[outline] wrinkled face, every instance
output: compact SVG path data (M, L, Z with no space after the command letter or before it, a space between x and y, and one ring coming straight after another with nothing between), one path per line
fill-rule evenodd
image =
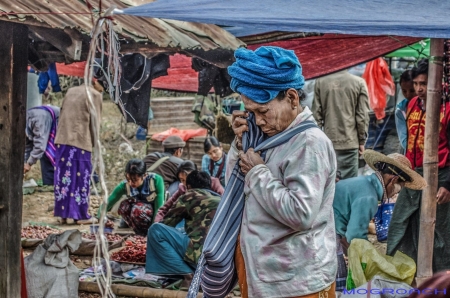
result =
M295 103L295 99L285 98L282 100L274 99L267 103L261 104L254 102L244 95L240 95L248 112L252 112L255 116L256 124L260 127L262 131L270 137L275 135L285 130L292 122L298 114L299 103L297 98Z
M186 186L186 180L188 173L184 172L180 172L178 175L178 177L181 183L185 186Z
M140 187L143 183L144 180L147 175L140 176L138 175L134 175L126 174L126 176L125 176L128 183L132 188L136 188Z
M423 100L426 100L427 94L427 84L428 76L424 74L419 75L413 79L413 83L415 91L418 97Z
M416 96L416 91L415 93L414 85L412 81L403 81L400 85L403 96L409 101L414 97Z

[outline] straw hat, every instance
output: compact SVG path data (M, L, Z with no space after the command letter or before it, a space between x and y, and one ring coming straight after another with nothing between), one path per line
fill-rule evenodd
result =
M409 181L405 182L405 187L416 190L422 190L428 185L423 177L413 170L410 161L406 157L400 154L396 153L385 155L381 153L377 152L373 150L364 150L363 157L368 165L374 170L376 171L378 170L375 165L379 162L387 163L396 167L402 170L406 175L410 177L412 181L408 182Z

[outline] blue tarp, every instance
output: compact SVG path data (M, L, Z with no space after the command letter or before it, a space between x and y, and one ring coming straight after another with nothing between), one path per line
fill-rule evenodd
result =
M172 19L193 22L216 24L222 26L236 36L245 36L267 32L278 31L331 33L366 35L392 35L437 38L450 38L450 0L301 0L158 0L151 3L129 8L120 13L146 17Z

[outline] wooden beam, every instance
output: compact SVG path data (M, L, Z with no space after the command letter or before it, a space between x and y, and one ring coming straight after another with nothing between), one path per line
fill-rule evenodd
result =
M438 184L438 145L440 122L440 113L442 88L443 66L444 39L431 39L427 89L426 112L425 138L424 143L424 158L423 162L424 176L428 184L427 188L423 190L422 197L418 250L417 265L417 275L416 282L418 287L425 280L433 275L432 264L433 258L434 234L436 219L436 211L437 203L436 199Z
M22 195L23 166L24 162L26 105L27 89L27 70L28 28L24 25L0 21L0 31L2 35L0 42L0 88L0 96L0 205L4 206L0 211L0 298L14 298L21 297L21 259L20 255L21 249Z
M80 60L82 51L82 43L83 39L82 34L73 29L67 28L63 30L57 29L49 29L49 28L29 26L29 29L37 36L42 40L47 42L51 44L62 52L70 58L71 60L78 61Z
M186 297L187 292L183 291L179 291L162 289L158 289L146 287L142 287L132 286L120 284L113 284L111 287L114 294L122 296L127 296L145 298L182 298ZM96 293L100 293L100 290L96 282L79 282L79 291L91 292ZM200 293L196 297L200 298L204 296Z

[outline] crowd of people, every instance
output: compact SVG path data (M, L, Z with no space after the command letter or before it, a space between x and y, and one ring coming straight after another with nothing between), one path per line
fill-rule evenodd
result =
M235 54L236 61L228 70L231 77L231 88L241 95L246 111L233 111L232 124L235 137L227 154L214 136L206 137L200 172L192 161L181 159L186 142L177 136L169 136L162 144L165 152L152 153L141 159L132 159L127 163L124 173L125 179L117 185L108 200L107 211L117 209L122 219L121 226L128 226L137 234L147 237L146 272L158 275L183 276L182 287L188 288L192 284L188 297L194 297L199 283L207 296L217 297L238 282L243 297L335 297L335 292L345 289L347 273L344 257L353 239L367 239L369 223L377 211L379 203L398 195L387 239L387 254L394 255L398 249L416 261L419 235L421 192L427 185L422 176L428 66L428 60L423 60L401 76L400 85L405 99L397 105L396 122L403 151L387 155L363 148L367 138L369 105L365 81L344 71L316 81L312 110L302 104L304 79L300 62L294 52L276 47L262 47L256 50L238 49ZM63 222L67 219L94 221L88 215L90 160L93 144L88 110L80 97L85 91L69 90L61 108L45 106L29 110L27 116L27 144L25 172L40 159L45 184L55 184L55 214ZM450 204L450 127L450 103L442 103L439 145L439 183L433 257L433 272L450 269ZM375 172L370 175L357 177L360 155ZM212 265L216 255L212 251L227 255L225 266ZM101 94L93 90L99 105L101 112ZM223 233L208 234L221 228ZM64 112L76 108L80 113ZM232 243L221 248L221 243ZM53 176L46 172L54 169Z

